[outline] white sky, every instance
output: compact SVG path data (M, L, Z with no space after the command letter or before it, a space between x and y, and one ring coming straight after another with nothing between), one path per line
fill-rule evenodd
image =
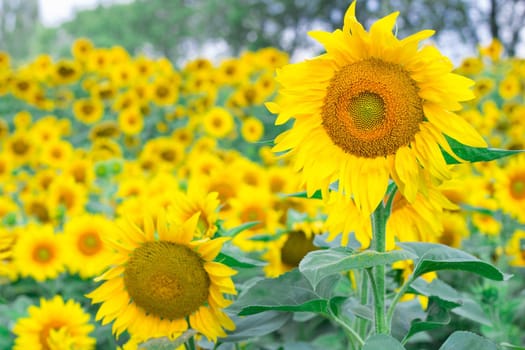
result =
M43 25L48 26L55 26L65 21L72 19L76 10L90 9L95 7L99 4L113 3L118 2L129 2L129 0L38 0L40 9L40 15Z

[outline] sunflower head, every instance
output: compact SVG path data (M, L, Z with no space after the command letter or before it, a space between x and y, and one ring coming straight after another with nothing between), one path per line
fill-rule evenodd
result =
M106 240L115 250L112 268L98 278L105 281L100 287L88 295L95 303L103 303L97 315L97 319L102 319L103 324L114 320L113 331L118 335L127 329L131 335L144 339L163 336L176 337L190 327L212 340L225 335L224 329L234 329L234 324L222 310L232 302L224 298L223 293L236 294L235 287L230 277L237 272L226 266L213 261L226 239L222 238L193 241L199 219L198 213L184 222L176 222L167 217L165 211L157 213L155 224L151 215L145 215L141 229L130 221L122 221L115 236Z
M469 89L473 82L452 72L453 64L433 46L419 47L419 43L433 34L431 30L422 31L400 40L392 32L398 13L393 13L377 21L367 32L355 16L356 3L354 1L345 14L343 28L330 33L313 31L310 35L325 46L326 53L308 61L287 65L277 71L277 81L280 85L279 98L276 103L266 104L270 111L278 114L276 124L282 124L294 117L294 126L276 138L275 152L287 152L294 163L294 168L300 170L309 195L319 189L326 193L331 183L338 181L341 193L354 200L356 207L368 216L384 197L389 180L393 179L409 202L414 202L417 193L425 190L421 180L429 175L440 180L451 177L441 149L455 156L445 138L445 134L468 146L485 147L486 143L469 124L453 112L461 108L460 102L475 97Z

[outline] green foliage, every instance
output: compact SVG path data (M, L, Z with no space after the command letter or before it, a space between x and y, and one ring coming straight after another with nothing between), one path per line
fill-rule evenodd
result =
M510 150L491 148L477 148L461 144L461 143L445 135L446 138L452 150L457 156L466 161L471 162L478 162L489 161L494 160L513 155L518 154L523 152L523 150ZM449 164L458 164L461 163L446 152L442 151L443 154L448 165Z
M401 350L406 349L393 337L382 334L378 334L371 337L366 341L362 349L363 350L375 350L380 349Z
M488 350L494 350L498 349L496 345L487 339L473 333L463 331L459 331L452 334L442 346L441 346L439 350L450 350L465 349Z

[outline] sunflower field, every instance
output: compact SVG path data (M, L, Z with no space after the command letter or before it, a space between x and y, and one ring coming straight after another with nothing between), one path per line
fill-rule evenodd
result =
M96 47L87 37L74 40L69 58L57 60L43 53L27 64L15 65L8 51L0 53L0 349L31 350L148 349L286 350L403 349L525 349L525 153L525 60L507 56L497 39L457 66L426 40L435 33L426 29L401 39L393 33L397 12L377 20L368 30L357 19L354 2L348 8L340 28L332 32L313 31L309 34L326 48L322 55L291 64L288 54L271 47L215 62L206 58L193 59L178 67L167 59L132 55L121 47Z

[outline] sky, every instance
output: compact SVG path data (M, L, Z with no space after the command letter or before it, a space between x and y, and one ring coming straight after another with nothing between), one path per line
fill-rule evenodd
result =
M76 10L90 9L95 7L101 3L103 4L119 2L126 2L130 0L38 0L40 8L40 14L42 23L46 26L55 26L65 21L72 19Z

